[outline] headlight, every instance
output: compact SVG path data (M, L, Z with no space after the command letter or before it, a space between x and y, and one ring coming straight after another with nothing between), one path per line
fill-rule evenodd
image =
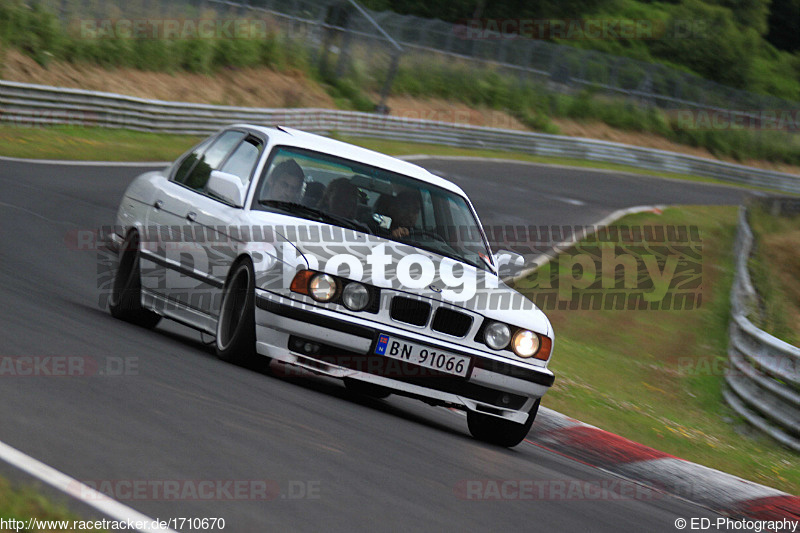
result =
M330 275L322 273L319 273L312 276L309 282L308 287L311 297L320 302L328 302L335 298L338 289L336 280Z
M493 322L487 326L484 331L484 338L485 342L491 349L499 350L503 349L508 345L511 336L509 328L507 325L499 322Z
M540 341L538 336L533 332L526 330L519 330L514 336L512 342L512 348L515 354L523 358L527 358L536 354L540 346Z
M369 292L365 286L359 283L351 282L346 285L342 294L342 303L349 309L355 311L363 310L368 305L370 298Z

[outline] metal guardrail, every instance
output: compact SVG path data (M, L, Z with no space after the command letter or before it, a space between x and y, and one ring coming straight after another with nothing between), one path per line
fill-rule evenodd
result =
M739 214L739 223L734 249L736 260L736 272L731 294L732 318L729 331L729 365L725 377L728 387L723 393L725 400L740 415L753 425L794 450L800 451L800 349L778 339L759 329L748 319L748 315L757 307L757 296L750 278L747 265L754 238L747 222L746 207L741 207Z
M323 29L335 29L393 56L399 46L405 49L401 62L439 55L448 61L465 62L477 71L493 65L522 78L539 82L546 81L563 89L600 89L608 93L627 97L629 101L647 107L654 105L667 109L694 109L706 112L728 110L731 116L757 118L758 110L795 110L799 103L778 97L749 92L715 82L665 65L547 41L482 29L475 34L469 21L454 23L385 11L380 12L362 8L334 23L330 16L332 7L341 13L352 0L171 0L145 3L114 0L92 3L81 0L41 0L61 15L63 24L68 25L70 16L108 19L121 17L142 18L197 13L199 9L212 9L221 15L234 13L277 17L286 32L298 24L312 29L321 34ZM386 75L389 85L393 76L391 72Z
M280 124L322 134L336 133L345 135L441 144L459 147L515 151L531 154L621 164L643 169L707 177L734 183L767 188L800 195L800 176L750 167L664 151L598 140L388 116L366 113L325 109L278 109L235 107L151 100L109 93L0 81L0 121L29 125L66 124L124 128L141 131L188 134L209 134L228 124L240 122L268 125Z

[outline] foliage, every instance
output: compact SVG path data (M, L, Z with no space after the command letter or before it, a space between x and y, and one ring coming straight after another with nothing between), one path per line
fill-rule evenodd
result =
M421 54L408 53L401 61L392 88L393 93L425 98L437 98L506 111L533 130L558 134L553 118L598 121L623 130L657 134L674 141L708 149L715 155L739 160L762 159L800 165L800 139L784 133L694 128L681 124L657 108L590 89L574 94L556 93L536 79L518 72L482 66L431 53ZM165 72L184 71L211 75L221 69L266 66L276 70L299 70L319 82L342 108L373 112L375 108L374 95L379 92L387 72L369 67L358 53L354 54L353 65L342 79L320 74L307 41L274 32L259 39L154 39L114 38L75 27L62 28L53 13L17 0L0 1L0 45L18 48L45 66L52 59L100 65L109 68L131 68ZM601 13L619 13L627 20L651 19L663 22L666 33L682 31L681 38L640 41L604 42L609 51L674 60L681 57L693 69L719 80L793 98L799 95L797 79L785 76L786 72L800 73L800 56L783 52L762 41L755 26L742 30L723 0L717 5L690 0L672 4L644 4L634 0L617 0L611 3L587 1L584 5ZM616 70L617 82L637 87L642 75L641 71L621 68ZM654 84L670 84L676 81L654 70L650 73ZM684 99L702 101L708 96L682 87ZM688 33L679 24L684 20L705 21ZM608 66L601 62L580 65L586 69L608 70ZM546 4L521 10L519 14L537 15ZM474 2L455 2L447 8L473 6ZM485 3L486 16L501 8ZM430 15L435 16L440 6L429 5ZM384 7L394 7L393 0L384 0ZM499 15L514 15L500 9ZM757 1L749 2L757 12Z

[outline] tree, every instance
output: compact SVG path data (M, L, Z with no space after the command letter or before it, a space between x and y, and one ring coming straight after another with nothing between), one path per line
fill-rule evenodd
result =
M767 40L778 49L792 52L800 50L800 0L773 0L769 20L769 30L766 36Z

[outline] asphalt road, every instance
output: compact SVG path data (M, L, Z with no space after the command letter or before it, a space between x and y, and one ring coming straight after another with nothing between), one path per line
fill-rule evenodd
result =
M121 502L152 517L224 517L227 531L567 531L620 532L675 531L674 519L715 515L699 507L668 496L638 497L576 497L575 489L603 486L619 491L619 478L526 442L511 451L479 443L469 436L463 415L398 397L376 402L350 396L338 382L319 378L276 378L219 362L197 333L166 321L150 332L116 320L98 305L97 253L75 248L75 232L112 223L123 189L142 169L127 167L84 167L0 162L0 357L64 357L96 370L77 377L0 375L0 440L77 479L99 486L113 487ZM652 203L735 204L748 194L736 189L674 181L524 165L429 160L422 164L456 181L470 194L485 224L589 224L622 207ZM479 501L464 498L464 487L479 487L473 494L492 495L490 480L529 480L544 488L544 498ZM222 497L195 502L187 491L177 500L166 500L157 487L177 481L185 492L204 481L212 481ZM244 489L244 499L227 499L226 481ZM258 500L263 494L258 480L266 480L270 500ZM565 486L573 489L572 498L558 497ZM127 489L134 485L148 488L135 495Z

